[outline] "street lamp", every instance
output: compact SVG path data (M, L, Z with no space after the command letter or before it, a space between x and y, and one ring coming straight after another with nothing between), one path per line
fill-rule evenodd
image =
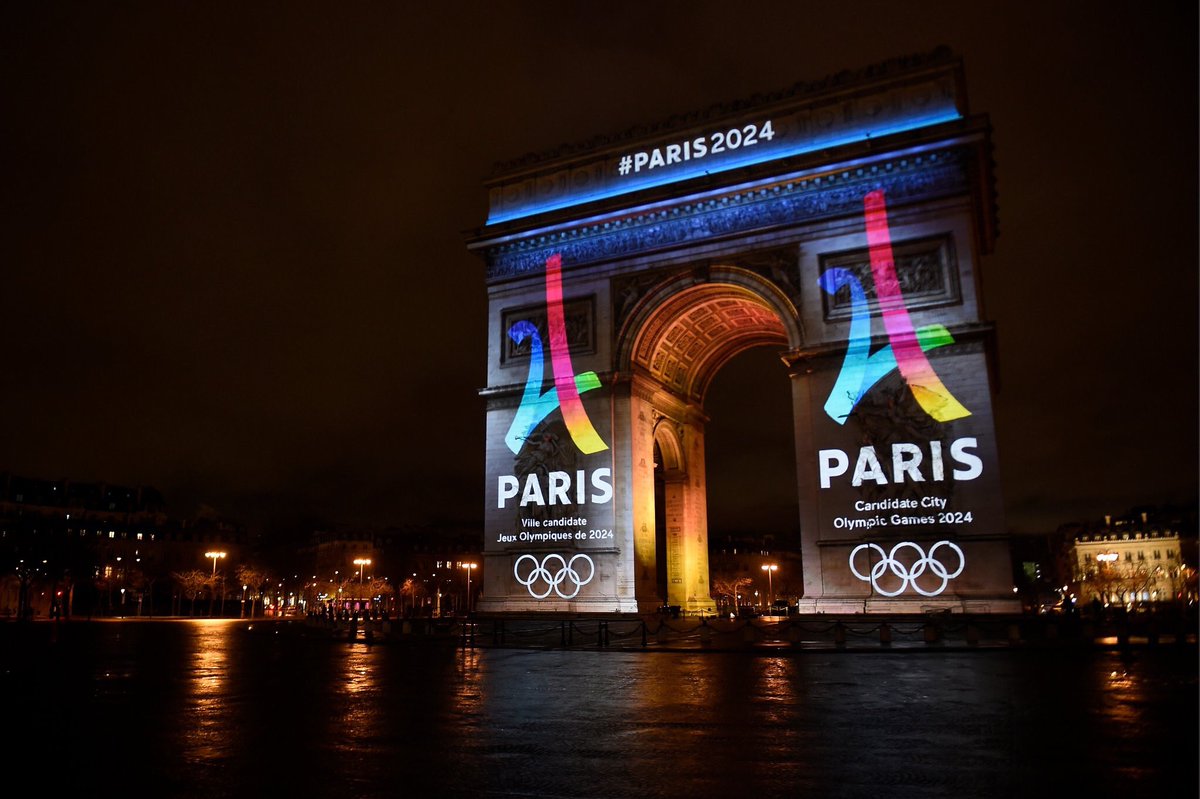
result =
M216 568L218 559L222 559L225 558L227 553L223 551L210 551L205 553L205 557L213 560L213 566L212 577L215 577Z
M353 564L359 566L360 578L360 588L363 584L363 569L365 565L369 565L373 562L368 558L355 558Z
M478 567L478 564L474 562L462 563L462 568L466 570L467 576L467 614L469 615L471 611L471 574L474 569Z
M764 564L760 567L768 574L769 588L769 607L773 607L773 572L779 569L777 564Z

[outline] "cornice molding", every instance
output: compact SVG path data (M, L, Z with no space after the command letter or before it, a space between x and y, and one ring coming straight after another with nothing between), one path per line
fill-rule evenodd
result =
M861 213L863 197L870 191L884 189L892 206L966 192L970 185L970 155L964 147L935 151L730 194L716 198L516 240L484 248L483 253L487 266L487 281L494 282L540 272L551 254L561 253L565 269L754 232Z

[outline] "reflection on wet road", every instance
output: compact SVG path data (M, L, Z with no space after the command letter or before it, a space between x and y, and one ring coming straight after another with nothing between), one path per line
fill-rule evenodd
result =
M284 626L221 622L75 623L51 640L46 625L0 627L0 683L25 733L16 750L18 763L49 751L65 765L49 775L59 790L189 797L290 795L319 797L480 796L610 797L803 796L1085 796L1196 795L1197 707L1196 649L1143 650L1126 660L1110 652L1040 651L813 653L759 656L742 653L654 653L453 649L430 644L365 646L307 638Z

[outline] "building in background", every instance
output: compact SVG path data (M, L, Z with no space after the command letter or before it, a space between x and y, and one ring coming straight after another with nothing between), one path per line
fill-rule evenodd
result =
M1117 519L1106 515L1103 525L1081 529L1074 534L1070 547L1070 559L1078 603L1136 607L1140 605L1164 603L1194 603L1196 599L1195 537L1182 534L1180 520L1156 519L1147 511L1133 517Z
M356 612L386 611L392 616L438 616L464 614L480 594L482 561L478 531L473 529L413 528L392 527L381 531L347 527L314 531L311 544L302 552L305 562L311 564L311 579L306 587L305 602L312 608Z
M210 513L183 520L169 518L163 496L153 487L130 487L94 482L50 480L0 474L0 618L22 614L32 617L65 616L75 613L134 616L180 611L184 599L232 594L232 583L224 577L239 566L247 547L247 534L241 526ZM174 573L195 573L208 581L194 580L195 590L191 597L182 597ZM222 558L206 559L208 552L225 552Z
M792 611L803 592L801 557L798 546L788 546L783 542L797 540L796 537L770 534L724 533L710 536L710 553L711 595L716 602L719 615L747 615L786 614Z

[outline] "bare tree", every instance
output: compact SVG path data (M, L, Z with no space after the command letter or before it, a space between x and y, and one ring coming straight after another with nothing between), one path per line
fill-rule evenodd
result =
M199 570L189 570L182 572L173 572L172 576L179 586L184 595L188 596L191 602L191 615L195 616L195 600L209 581L209 575Z
M388 598L395 594L394 586L387 581L381 578L375 578L370 581L362 585L357 585L354 587L358 590L360 599L370 599L373 609L380 610L375 601L376 597L380 598L382 607L386 607Z
M404 582L401 588L401 596L409 598L414 616L417 601L419 597L423 597L427 592L424 583L413 578L407 578Z
M387 597L392 596L395 592L394 588L391 583L381 578L378 578L371 581L367 587L367 596L373 598L377 596L382 597Z
M737 613L738 604L737 599L738 595L742 593L753 583L749 577L720 575L712 578L712 590L715 595L726 597L733 613Z
M264 569L251 565L241 565L236 570L235 574L237 579L251 594L251 601L250 618L254 617L255 605L265 586L272 581L271 575Z
M1140 564L1129 572L1124 587L1136 602L1143 593L1148 593L1156 578L1154 570L1146 565Z

